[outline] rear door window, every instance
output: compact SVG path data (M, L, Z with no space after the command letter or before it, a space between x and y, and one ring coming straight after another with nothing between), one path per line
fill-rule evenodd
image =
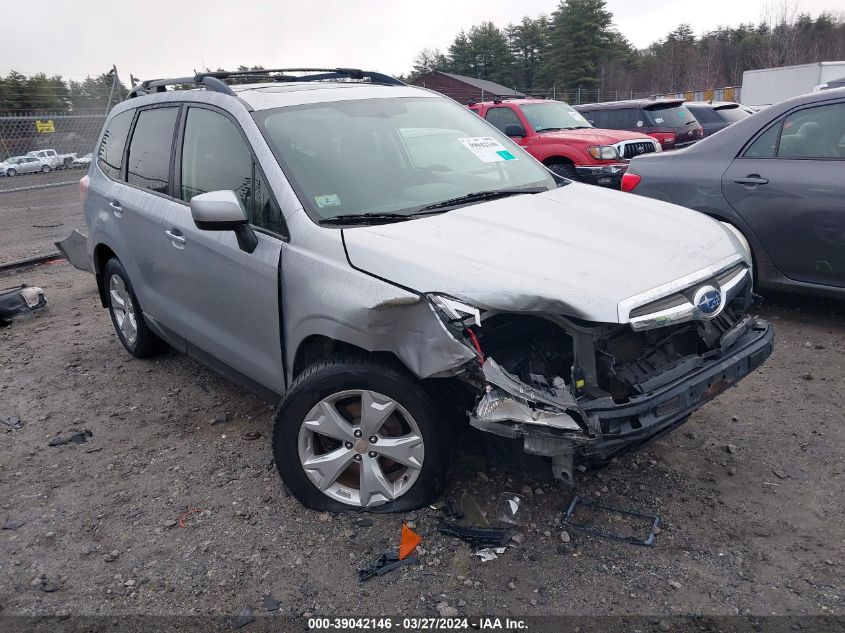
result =
M98 163L103 172L115 179L119 179L121 171L123 154L127 137L135 111L134 109L117 114L111 119L99 145L97 155Z
M845 132L845 103L807 108L791 114L785 118L777 152L777 157L790 158L833 159L845 158L839 151L839 140Z
M127 183L158 193L168 194L171 152L179 107L165 107L140 111L134 130L127 159Z
M744 155L745 158L775 158L781 126L781 122L771 126L762 134L749 146Z

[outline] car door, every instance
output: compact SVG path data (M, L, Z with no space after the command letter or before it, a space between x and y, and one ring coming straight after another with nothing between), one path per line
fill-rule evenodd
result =
M170 304L174 321L191 346L279 394L285 391L279 306L280 260L284 231L280 210L238 123L221 110L191 105L183 113L175 156L174 182L178 208L166 218L168 226L159 227L169 262L162 285L162 299ZM258 247L251 253L241 250L233 231L206 231L198 229L192 220L189 204L192 196L216 190L233 190L239 197L258 239Z
M799 108L776 121L760 133L730 165L722 179L722 189L725 197L751 228L780 272L793 280L825 285L845 287L845 158L837 143L845 134L845 101Z
M40 171L44 163L36 157L27 157L23 160L27 161L21 164L21 166L26 173L34 173Z
M491 124L503 133L508 125L520 125L527 134L521 137L512 137L512 140L523 147L527 147L529 140L528 131L530 128L527 121L522 116L521 112L517 112L517 109L505 104L489 107L485 115L485 119Z

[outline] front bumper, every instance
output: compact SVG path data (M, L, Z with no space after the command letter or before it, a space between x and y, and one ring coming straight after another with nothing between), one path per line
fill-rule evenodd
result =
M768 322L757 318L751 327L718 356L705 360L701 367L649 393L633 397L627 403L619 404L608 398L577 402L578 416L571 407L562 410L588 428L591 432L558 429L526 422L492 421L477 415L471 417L471 424L477 428L507 437L526 439L526 449L529 441L551 441L569 445L575 464L601 464L618 454L631 450L683 423L693 412L760 366L773 352L774 331ZM515 399L526 399L526 390L508 390Z
M576 166L576 170L581 180L586 183L596 185L614 188L620 188L622 177L628 168L628 163L617 163L606 165L586 165Z

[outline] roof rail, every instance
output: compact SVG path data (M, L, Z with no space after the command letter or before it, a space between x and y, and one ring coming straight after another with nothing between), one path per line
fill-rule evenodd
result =
M320 81L339 79L369 80L373 84L401 86L405 83L395 78L381 73L351 68L281 68L279 69L267 69L228 71L212 71L195 74L193 77L147 80L131 90L127 99L155 92L164 92L167 85L193 84L204 87L209 90L234 96L235 92L222 80L234 77L265 77L277 82L297 82ZM300 75L286 74L295 72L312 74Z

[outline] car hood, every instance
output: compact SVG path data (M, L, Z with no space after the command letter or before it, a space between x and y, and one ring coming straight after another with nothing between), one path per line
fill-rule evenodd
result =
M621 141L638 140L652 140L650 136L636 132L595 128L586 128L584 129L575 129L545 132L539 133L539 137L547 141L578 141L595 145L612 145Z
M739 241L717 222L701 214L671 204L573 182L553 191L517 196L463 207L435 216L391 224L344 229L343 236L351 266L420 293L443 293L483 309L568 315L598 322L626 321L627 313L620 318L619 302L743 255Z

